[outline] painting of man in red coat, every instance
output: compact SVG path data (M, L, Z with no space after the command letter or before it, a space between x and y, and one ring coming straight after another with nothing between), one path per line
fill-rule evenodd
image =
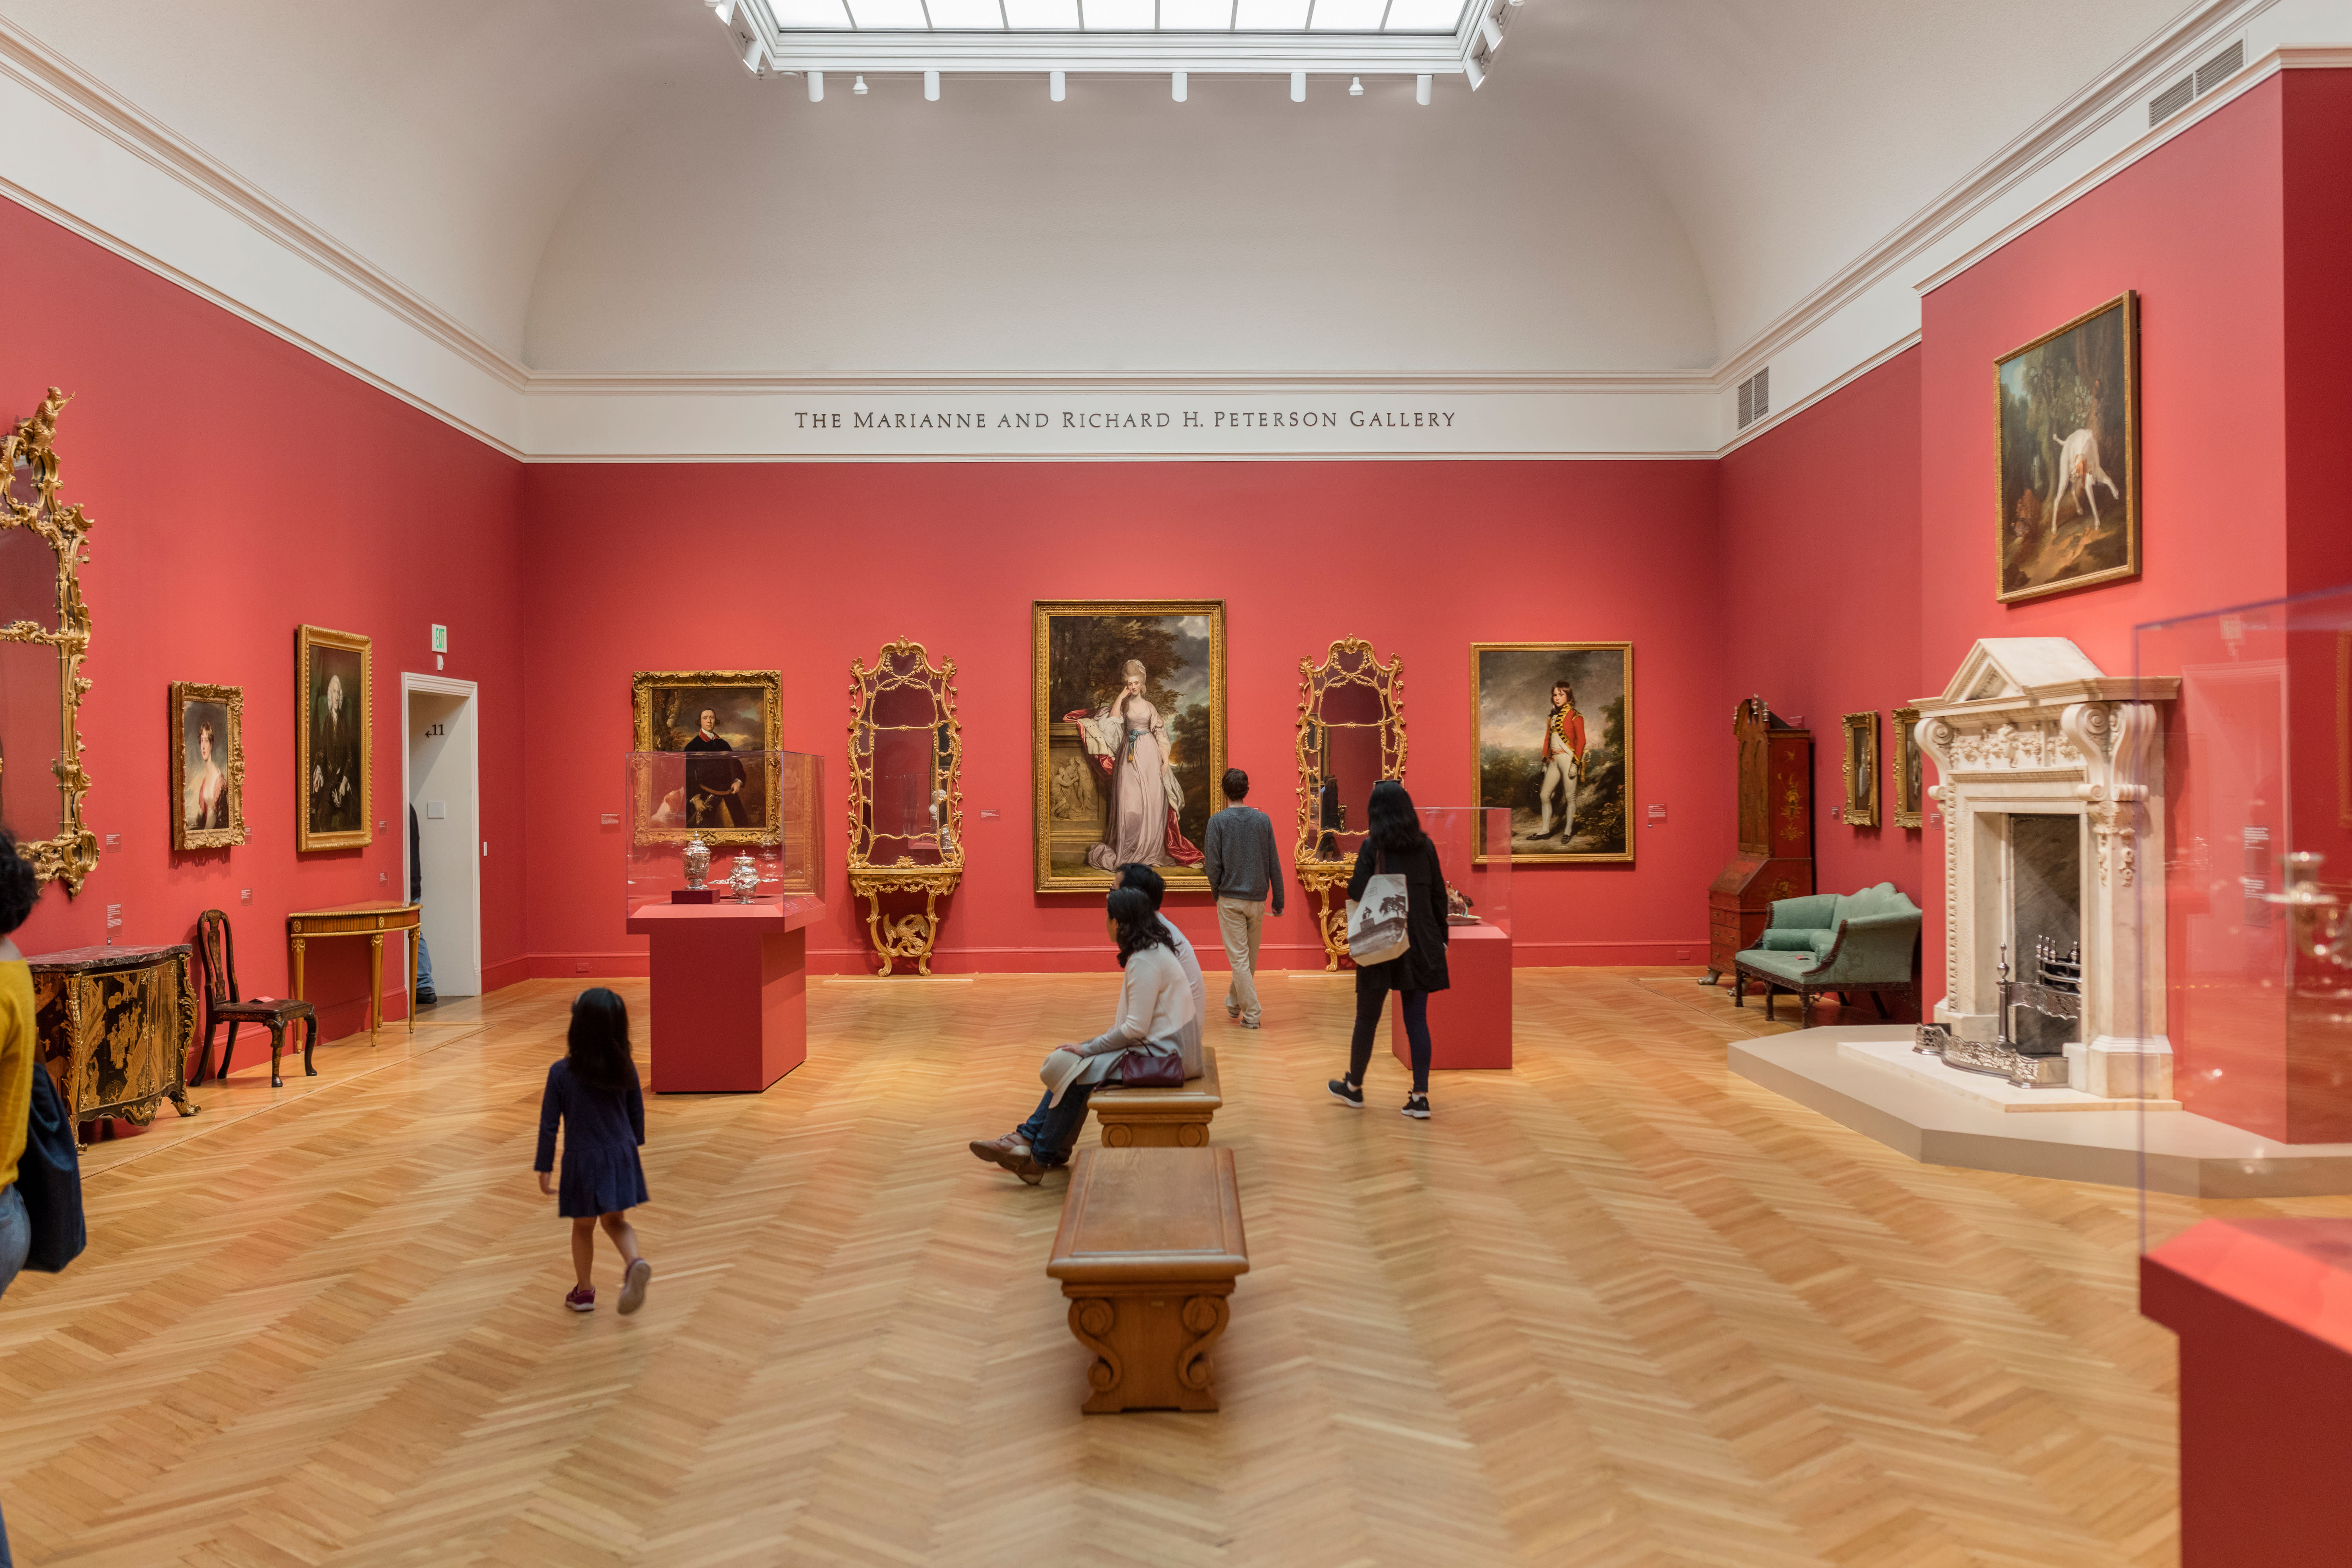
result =
M1573 687L1563 679L1553 684L1540 754L1538 794L1541 819L1533 838L1542 840L1554 835L1553 803L1556 793L1560 800L1560 817L1557 831L1564 837L1572 837L1578 795L1587 749L1585 721L1575 705Z

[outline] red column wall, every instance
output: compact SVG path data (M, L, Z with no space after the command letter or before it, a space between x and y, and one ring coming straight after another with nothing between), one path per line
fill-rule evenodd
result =
M1031 601L1043 597L1217 597L1228 603L1228 761L1253 774L1252 798L1286 834L1293 821L1298 660L1349 635L1403 658L1408 788L1425 805L1465 804L1470 785L1468 644L1474 641L1629 639L1635 643L1634 822L1666 803L1665 826L1639 826L1635 865L1521 869L1512 889L1520 963L1675 963L1704 959L1704 889L1731 844L1720 655L1715 465L1707 462L533 465L525 478L529 744L534 757L530 943L537 973L642 973L643 944L622 931L620 835L600 817L621 807L620 756L630 742L630 674L642 668L782 668L783 744L825 757L831 913L809 938L813 968L854 973L867 947L843 879L840 816L849 663L902 635L956 662L966 749L966 876L943 928L940 967L950 971L1092 968L1105 963L1098 899L1034 893L1031 821ZM1270 965L1322 963L1311 924L1298 901L1266 934ZM1171 900L1206 962L1222 963L1205 895Z
M450 626L448 675L480 681L483 828L493 847L481 887L486 984L509 978L522 949L520 649L514 612L523 591L515 514L521 465L315 357L12 203L0 202L0 242L14 298L37 303L11 313L0 408L19 418L55 384L75 396L59 419L62 496L83 504L94 525L82 582L94 623L81 715L89 825L101 837L120 835L73 901L53 882L16 942L27 954L106 941L105 905L123 906L122 945L188 941L197 913L212 906L230 913L246 994L286 994L286 910L395 896L403 862L399 671L433 669L428 625ZM373 636L374 813L394 826L363 850L296 855L294 627L304 622ZM247 844L227 851L172 851L167 683L193 679L243 686ZM311 947L306 990L321 1006L322 1039L364 1027L365 944L347 940Z

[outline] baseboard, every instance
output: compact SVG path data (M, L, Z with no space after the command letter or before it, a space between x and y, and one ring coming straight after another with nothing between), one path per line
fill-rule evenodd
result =
M1108 945L1097 942L1068 947L956 947L933 954L931 973L950 975L1100 973L1112 967ZM1649 966L1705 963L1708 949L1704 940L1619 942L1514 942L1513 963L1516 968ZM491 969L485 969L485 991L522 979L645 978L649 973L649 957L642 952L541 953L497 966L495 972L520 971L493 982ZM808 973L821 977L874 973L877 961L869 948L811 949L807 953ZM1261 951L1261 972L1324 971L1327 957L1319 943L1265 947ZM1213 940L1193 943L1205 973L1228 973L1222 947Z
M484 966L481 972L482 993L487 994L533 977L530 958L520 957Z

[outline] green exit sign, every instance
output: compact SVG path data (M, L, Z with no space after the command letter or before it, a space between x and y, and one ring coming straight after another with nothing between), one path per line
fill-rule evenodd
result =
M437 653L446 653L447 649L447 629L446 626L437 624L431 626L431 650Z

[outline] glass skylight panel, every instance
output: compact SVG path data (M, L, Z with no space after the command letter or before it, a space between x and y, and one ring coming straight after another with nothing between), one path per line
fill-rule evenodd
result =
M1160 30L1227 30L1232 26L1234 0L1160 0Z
M1234 26L1236 30L1268 30L1300 31L1306 28L1310 0L1237 0Z
M772 12L779 26L787 28L820 28L846 29L850 25L849 16L842 0L772 0Z
M850 8L857 26L862 29L924 29L929 26L920 0L849 0Z
M999 0L927 0L933 28L944 30L1003 30L1004 24Z
M1450 33L1455 30L1462 18L1466 0L1391 0L1383 29L1388 32L1429 32Z
M1012 28L1023 30L1041 29L1076 30L1080 26L1077 0L1003 0L1006 19Z
M1314 0L1308 25L1311 30L1320 31L1328 30L1367 32L1378 32L1389 0Z
M1089 30L1151 31L1155 26L1156 0L1080 0L1084 26Z

